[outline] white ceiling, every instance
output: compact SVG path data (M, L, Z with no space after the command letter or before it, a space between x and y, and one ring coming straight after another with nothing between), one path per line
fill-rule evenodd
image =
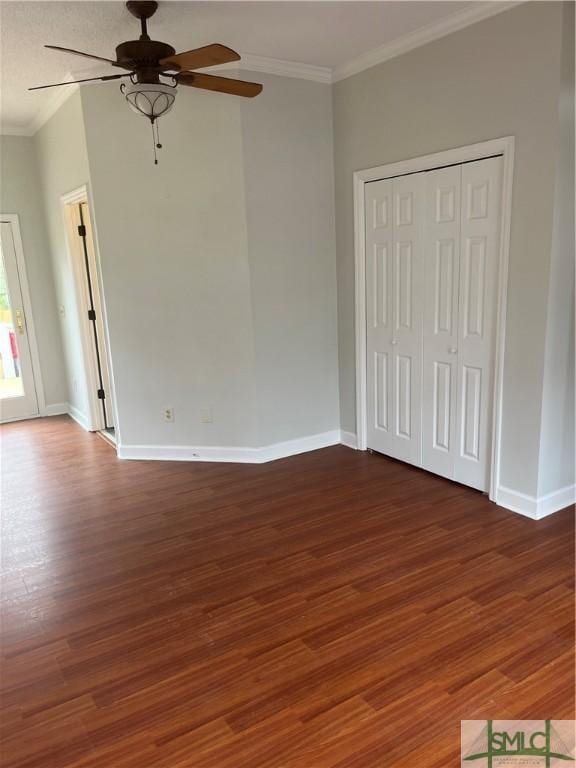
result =
M463 18L495 3L426 0L354 2L307 1L299 2L191 2L181 0L162 3L148 25L152 37L172 44L178 52L213 42L223 42L242 53L321 67L338 70L373 50L450 23L450 19ZM88 0L53 1L3 0L0 4L0 52L2 99L2 120L5 131L24 131L61 96L62 89L28 92L29 86L62 81L86 72L89 64L92 74L108 74L116 72L104 63L95 70L87 59L44 49L43 44L55 44L113 58L115 44L139 36L139 24L117 0L98 1Z

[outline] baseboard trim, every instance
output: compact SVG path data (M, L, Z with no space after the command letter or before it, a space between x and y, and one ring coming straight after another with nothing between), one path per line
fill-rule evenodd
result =
M118 457L122 459L135 460L192 461L217 462L248 463L259 464L335 445L340 443L340 430L326 432L262 447L183 446L127 445L118 445Z
M11 423L21 421L68 414L69 410L69 405L66 403L58 403L56 404L45 405L38 413L6 419L0 419L0 424L5 423Z
M8 424L40 418L42 414L33 414L31 415L19 416L12 418L0 418L0 424Z
M545 495L538 497L527 495L504 486L499 486L495 502L500 506L535 520L539 520L560 510L576 502L576 485L570 485Z
M542 518L576 503L576 483L562 488L540 497L538 502L539 508L539 517Z
M85 415L81 411L71 404L68 404L65 412L84 429L87 431L91 431L90 429L90 425Z
M495 502L498 506L501 506L509 510L533 519L538 519L537 514L537 501L535 497L527 495L501 485L497 490Z
M68 414L69 410L69 403L56 403L54 404L47 404L42 410L40 415L43 417L47 417L63 415Z
M340 432L340 440L341 444L348 447L353 449L357 449L358 447L356 434L342 430Z
M266 462L339 444L340 442L340 430L332 430L327 432L321 433L274 444L256 449L259 453L259 458L261 462Z

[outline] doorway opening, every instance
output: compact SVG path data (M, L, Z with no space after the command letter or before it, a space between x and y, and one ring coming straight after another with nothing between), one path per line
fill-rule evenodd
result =
M110 442L116 443L115 414L108 343L100 284L95 238L91 214L86 187L82 188L62 198L71 265L74 279L75 295L83 357L81 368L84 377L88 412L85 424L90 431L97 431Z

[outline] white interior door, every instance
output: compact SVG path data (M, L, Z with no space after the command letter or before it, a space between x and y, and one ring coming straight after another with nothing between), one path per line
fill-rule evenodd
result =
M460 237L461 166L453 166L426 173L426 234L424 250L423 390L423 468L453 479L456 448L458 321Z
M421 464L421 365L422 328L421 281L422 238L425 212L424 179L422 173L368 184L365 192L367 275L367 343L368 447L402 460L417 464Z
M366 236L367 372L368 423L367 428L368 447L386 453L392 452L394 444L393 431L390 419L392 411L391 382L392 296L393 270L393 223L392 180L382 180L365 185Z
M86 400L88 428L93 431L110 430L114 428L114 411L106 333L105 329L102 298L99 287L98 270L94 236L89 207L83 190L79 190L69 202L64 198L64 214L74 280L76 305L78 313L82 355L79 370L84 379L87 396Z
M489 487L496 296L501 200L501 157L365 184L366 234L367 372L367 447L484 491Z
M2 221L0 225L0 418L4 421L27 418L38 415L38 402L33 373L26 315L21 282L25 277L21 272L23 264L19 268L12 223Z
M495 333L495 322L500 222L502 199L502 157L496 157L462 165L461 246L459 288L458 359L458 390L456 422L455 480L486 492L489 487Z
M84 266L86 301L92 313L90 321L91 325L96 381L98 388L102 390L105 398L100 400L102 419L101 425L106 429L114 428L114 411L112 398L113 394L111 384L109 368L109 356L107 347L101 296L99 287L94 235L88 203L83 201L79 203L78 216L78 223L85 228L85 236L82 241L80 257L84 259Z

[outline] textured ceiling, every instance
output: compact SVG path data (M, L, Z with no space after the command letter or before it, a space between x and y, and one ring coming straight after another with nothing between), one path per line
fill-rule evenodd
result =
M177 2L161 2L158 11L148 24L152 37L170 43L178 50L185 50L212 42L222 42L244 53L327 67L343 65L366 52L479 3L471 2L393 2L187 2L183 0ZM8 0L0 3L0 52L3 125L23 129L57 96L55 91L27 92L29 86L65 80L69 74L85 73L92 61L44 49L43 44L61 45L113 58L115 45L124 40L137 38L139 31L138 22L126 10L123 3L112 0L96 3L91 0L36 2ZM115 72L104 64L95 74Z

